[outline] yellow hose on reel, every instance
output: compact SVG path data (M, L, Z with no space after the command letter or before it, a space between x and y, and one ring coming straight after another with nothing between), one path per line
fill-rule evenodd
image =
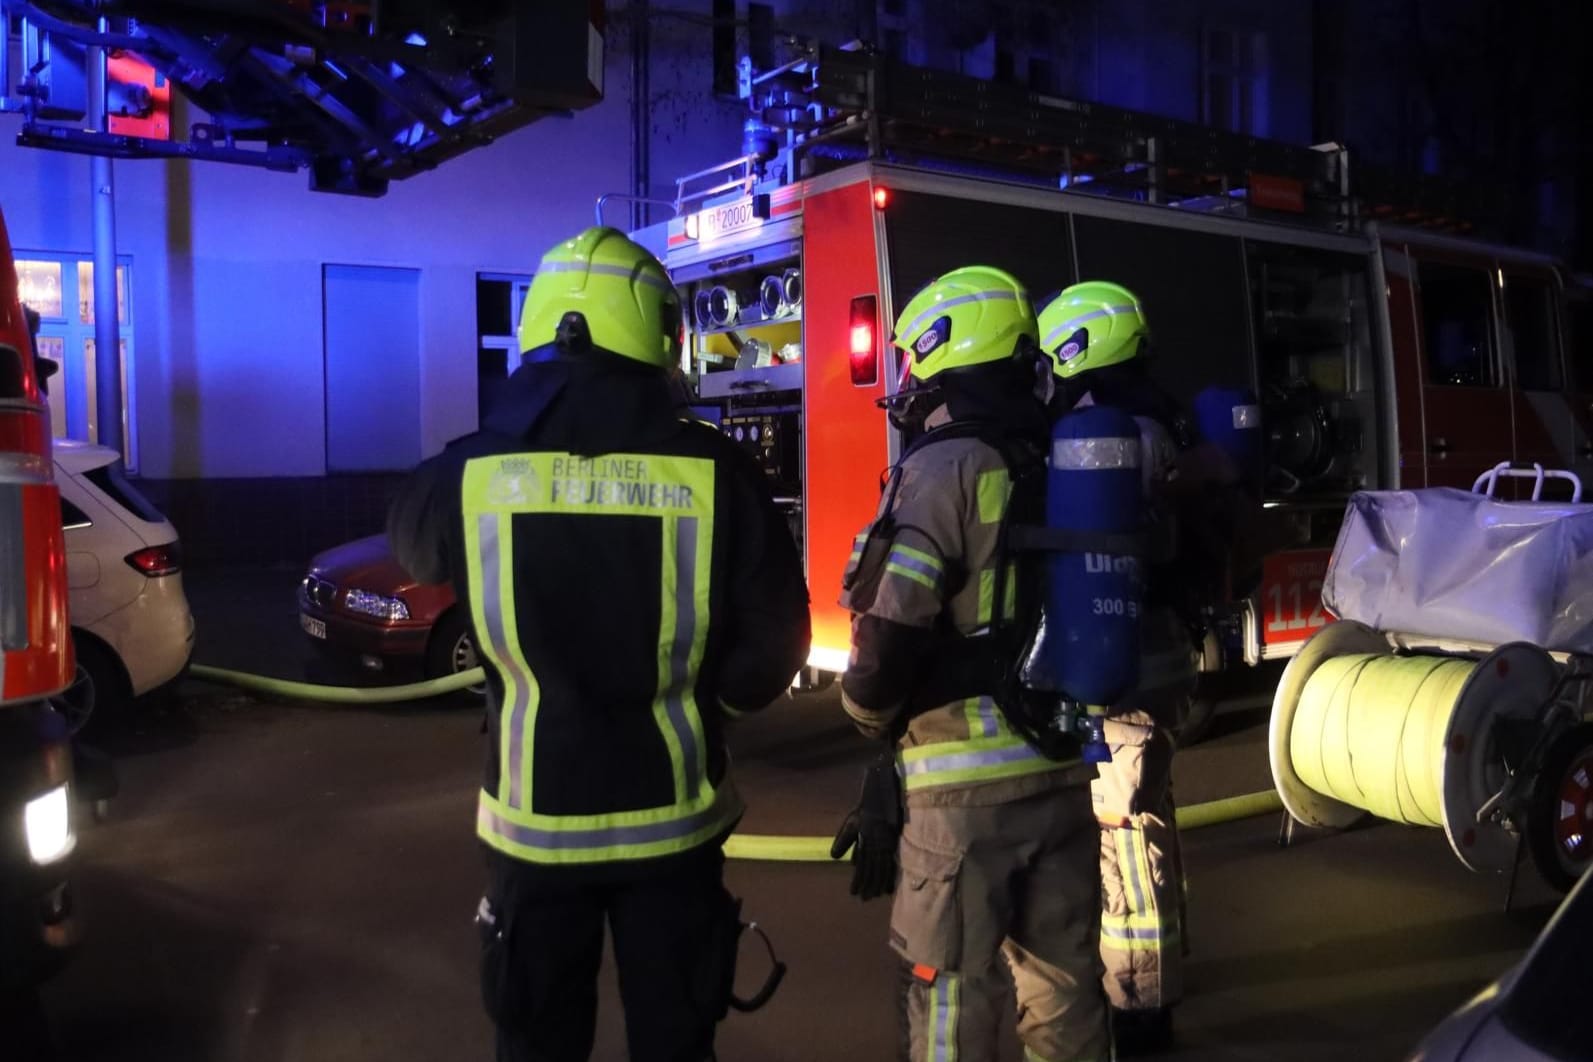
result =
M1362 653L1328 659L1307 681L1293 723L1290 746L1294 768L1302 781L1316 791L1393 821L1432 827L1443 826L1441 778L1444 758L1443 741L1462 689L1475 668L1475 661L1428 657L1396 657Z
M1286 809L1297 820L1311 826L1342 829L1368 813L1400 823L1442 828L1457 856L1472 870L1500 871L1514 863L1515 836L1482 812L1508 776L1493 735L1497 720L1536 720L1554 685L1557 667L1545 650L1525 643L1506 644L1479 658L1433 654L1393 655L1388 637L1359 623L1343 621L1330 624L1306 643L1286 669L1275 696L1269 740L1273 778Z

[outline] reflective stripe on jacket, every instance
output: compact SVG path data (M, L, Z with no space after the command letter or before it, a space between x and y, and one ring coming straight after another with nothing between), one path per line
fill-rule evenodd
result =
M910 794L936 788L1020 778L1054 771L1061 765L1044 757L1012 730L990 696L970 699L935 710L944 718L960 714L969 737L936 740L902 749L897 757L905 790Z

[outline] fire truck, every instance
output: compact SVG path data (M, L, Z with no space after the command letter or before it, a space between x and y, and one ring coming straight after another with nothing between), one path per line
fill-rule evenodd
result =
M877 402L896 388L900 369L888 341L896 312L921 286L948 269L976 262L1010 270L1040 299L1080 279L1111 279L1139 293L1151 322L1155 376L1185 403L1206 386L1245 387L1260 397L1268 446L1264 505L1281 534L1257 543L1234 607L1208 638L1202 666L1207 672L1287 657L1328 620L1318 593L1348 495L1361 489L1471 484L1501 460L1593 471L1593 337L1575 326L1589 320L1584 290L1550 257L1477 239L1463 218L1488 214L1489 197L1422 179L1359 172L1352 184L1348 149L1291 145L909 66L862 48L796 44L789 61L763 72L742 61L739 92L750 108L741 156L678 181L674 217L635 234L659 255L681 291L690 326L684 364L707 414L760 461L803 549L814 602L813 668L837 673L846 667L850 622L835 602L854 533L873 516L882 475L902 446Z
M27 990L64 957L76 933L67 872L75 842L72 814L73 753L66 723L49 702L68 687L75 671L67 618L67 585L60 498L53 477L49 415L38 375L33 341L19 297L11 248L0 217L0 821L0 1013L8 999Z

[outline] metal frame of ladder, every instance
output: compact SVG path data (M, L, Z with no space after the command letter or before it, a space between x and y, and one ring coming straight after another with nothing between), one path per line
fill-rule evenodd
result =
M872 160L1124 198L1189 209L1252 216L1348 231L1373 218L1463 232L1472 225L1460 219L1469 208L1486 214L1486 199L1430 177L1401 177L1357 167L1356 186L1351 185L1349 149L1338 143L1304 147L1110 106L1033 93L1020 86L910 66L855 43L841 48L801 39L789 42L790 58L765 72L741 60L738 93L777 146L768 154L753 152L677 181L677 205L683 213L734 190L746 194L762 183L782 184L849 163Z

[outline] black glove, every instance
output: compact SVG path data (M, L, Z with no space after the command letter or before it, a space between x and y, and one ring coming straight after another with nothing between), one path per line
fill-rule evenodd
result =
M894 744L887 744L883 751L866 770L858 803L843 822L831 846L831 859L842 859L850 849L854 869L850 892L865 901L895 892L897 873L897 848L902 828L903 814L900 784L896 769Z

